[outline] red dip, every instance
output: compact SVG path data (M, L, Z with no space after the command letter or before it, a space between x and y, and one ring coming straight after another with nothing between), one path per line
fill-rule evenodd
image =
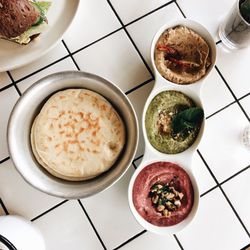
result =
M191 181L185 170L176 164L168 162L155 162L145 167L138 175L135 180L132 192L132 196L134 205L139 214L147 221L152 224L158 226L171 226L179 223L187 217L192 208L194 200L194 193Z

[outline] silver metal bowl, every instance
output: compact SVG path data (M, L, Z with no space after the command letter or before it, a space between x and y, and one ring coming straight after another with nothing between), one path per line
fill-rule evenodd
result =
M7 136L9 151L12 159L16 168L26 181L34 187L48 194L69 199L88 197L106 189L119 180L129 167L134 157L137 148L138 140L138 123L135 112L130 102L126 96L119 88L110 82L98 76L84 72L74 71L67 71L50 75L36 82L23 94L14 107L9 120ZM75 182L67 181L57 178L53 176L41 167L34 157L31 147L30 138L31 127L34 119L47 99L54 93L67 88L85 88L96 92L102 95L111 102L123 119L126 129L126 142L123 150L120 156L110 170L91 180Z

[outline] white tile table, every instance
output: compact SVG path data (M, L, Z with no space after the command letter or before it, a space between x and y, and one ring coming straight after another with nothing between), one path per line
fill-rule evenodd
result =
M250 49L231 53L226 52L219 41L217 45L218 54L216 66L204 82L202 94L206 116L206 129L198 150L193 156L193 169L198 182L201 196L200 207L194 222L188 227L175 235L159 236L146 231L136 222L128 207L127 190L129 179L140 162L144 151L144 142L141 130L141 117L144 104L154 84L154 80L150 59L150 45L153 35L161 25L170 20L186 17L200 22L210 31L216 42L218 41L217 29L220 21L231 7L234 1L164 0L81 0L79 11L74 21L60 43L48 54L28 65L8 72L0 73L0 215L8 214L18 214L32 221L43 232L48 250L64 250L139 249L148 250L153 249L184 250L235 250L246 249L250 242L250 151L241 144L241 133L250 120L250 81L248 75L250 60ZM37 80L49 74L60 71L78 69L98 74L116 83L127 95L133 104L140 123L140 133L139 146L133 163L122 179L108 190L87 199L68 201L46 195L28 185L16 171L8 153L6 139L6 126L12 107L22 93Z

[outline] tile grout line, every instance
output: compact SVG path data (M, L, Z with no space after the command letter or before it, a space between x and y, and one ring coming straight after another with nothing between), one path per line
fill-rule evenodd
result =
M177 234L173 234L173 236L175 239L177 243L180 248L180 249L184 250L183 246L182 245L176 235Z
M240 101L245 98L249 96L250 94L250 92L244 95L239 98L238 97L238 101Z
M67 51L70 56L70 57L72 60L74 64L78 71L80 71L80 68L76 62L72 54L69 49L64 40L62 40L62 42Z
M130 40L133 45L139 56L143 62L148 71L153 79L154 79L154 75L151 69L144 58L136 45L131 36L125 27L124 26L124 30Z
M57 208L67 202L69 201L67 200L63 200L63 201L57 204L56 205L49 209L37 216L32 219L31 218L31 222L33 222L42 217L46 214L47 214L53 210Z
M14 84L12 83L9 84L1 88L0 91L1 92L9 88L14 86Z
M137 167L135 163L135 162L143 157L143 155L139 155L141 156L138 156L135 158L134 159L132 162L133 167L136 169L137 169Z
M210 115L205 118L208 119L219 113L232 105L236 103L236 101L234 101L230 103L220 109L216 111Z
M62 61L67 58L71 56L69 55L67 55L63 57L49 64L48 64L45 66L25 76L15 81L15 84L17 84L22 81L27 79L32 76L50 67L61 61Z
M132 164L135 170L136 168L137 170L137 167L133 161Z
M127 30L118 14L110 1L111 0L106 0L112 10L120 23L121 24L123 29L127 35L129 39L133 45L139 56L143 62L145 66L153 79L154 77L154 75L152 71L144 58L136 45L132 38Z
M1 198L0 199L0 204L2 207L6 215L9 215L9 213Z
M151 78L147 80L142 83L137 85L124 93L127 95L128 95L140 88L146 85L155 79L153 78Z
M228 178L221 182L220 185L222 185L229 181L233 179L240 174L246 171L250 168L250 165L242 169Z
M201 198L209 193L219 187L217 186L219 185L216 185L206 191L200 195Z
M174 1L177 7L181 13L184 18L186 18L186 16L179 5L177 1L178 0L176 0Z
M83 205L81 201L79 199L77 200L84 213L88 220L91 225L91 226L100 242L104 249L107 250L107 249L104 243L95 227L91 219Z
M236 96L232 90L222 74L216 65L215 64L215 68L218 73L225 84L232 95L242 111L249 122L250 122L250 119L246 112L238 100Z
M120 28L116 30L104 36L105 37L100 38L93 42L89 44L84 47L79 49L72 53L62 57L43 67L15 81L14 80L12 77L12 76L9 75L10 78L12 78L15 84L15 85L24 80L52 66L69 57L70 57L80 51L98 42L120 30L122 30L122 28ZM2 89L4 90L8 87L6 86L1 89L0 88L0 93ZM10 87L12 86L10 85L14 85L13 83L7 86Z
M250 239L250 234L247 228L240 217L236 210L232 204L230 200L226 194L223 188L219 185L219 187L220 189L227 201L233 211L241 224L248 236Z
M119 28L107 34L102 37L101 37L96 40L95 40L92 42L76 50L71 53L73 55L93 45L99 42L112 35L123 29L122 27Z
M144 230L139 233L130 238L126 241L122 243L122 244L112 250L118 250L119 249L130 242L137 238L143 234L147 232L147 230Z
M7 73L12 82L13 85L17 92L20 97L22 94L18 87L17 86L15 81L10 72L11 71L7 71Z
M177 0L172 0L168 2L147 13L135 19L124 25L124 27L130 26L130 25L135 23L140 20L156 12L161 9L162 9L176 1Z
M135 158L134 158L133 162L138 160L144 156L144 154L143 154L139 156L138 156Z
M4 157L1 161L0 159L0 164L4 163L4 162L9 160L10 158L10 156L9 156L5 158Z
M204 158L199 150L197 150L198 153L203 162L207 168L209 172L218 186L224 196L234 213L241 225L244 229L250 239L250 234L240 217L236 210L233 206L231 202L224 191L217 179L212 171Z
M250 244L247 245L240 249L241 250L249 250L250 248Z

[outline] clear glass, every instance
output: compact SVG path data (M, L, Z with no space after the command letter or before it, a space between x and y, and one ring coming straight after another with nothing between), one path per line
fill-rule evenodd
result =
M240 4L244 1L242 0L237 0L237 1L225 19L221 24L219 28L219 36L222 41L224 45L230 49L241 49L247 47L250 43L250 25L242 16L240 12Z

